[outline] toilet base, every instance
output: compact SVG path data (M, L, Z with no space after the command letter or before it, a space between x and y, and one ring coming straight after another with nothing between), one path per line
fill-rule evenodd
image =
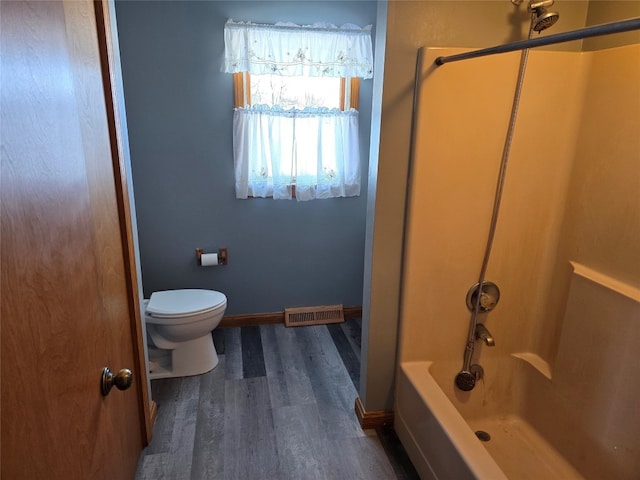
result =
M149 360L150 380L165 378L183 377L203 374L211 370L217 366L218 362L218 357L213 342L212 336L210 333L202 337L189 341L180 343L178 348L170 350L160 349L149 344Z

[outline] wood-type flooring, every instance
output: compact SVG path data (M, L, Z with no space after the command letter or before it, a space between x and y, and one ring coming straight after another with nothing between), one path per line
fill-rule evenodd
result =
M286 328L282 325L264 325L257 327L227 328L214 331L214 339L220 360L219 365L207 374L191 377L152 381L152 395L159 409L151 443L140 456L136 480L185 479L257 480L284 479L308 480L379 479L419 479L392 427L363 431L358 424L354 411L354 402L358 394L360 355L360 319L352 319L342 324Z

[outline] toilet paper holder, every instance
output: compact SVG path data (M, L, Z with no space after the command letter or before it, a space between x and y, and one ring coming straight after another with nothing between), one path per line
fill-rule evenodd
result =
M227 248L218 248L218 265L227 265L227 258L228 260L227 252ZM196 248L196 257L198 266L202 266L202 255L205 254L204 249L200 248Z

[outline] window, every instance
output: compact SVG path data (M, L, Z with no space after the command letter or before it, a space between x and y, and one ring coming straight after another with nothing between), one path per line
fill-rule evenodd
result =
M302 110L309 107L347 110L351 108L358 110L359 106L359 78L329 77L305 77L301 76L289 77L269 74L257 75L251 75L247 72L234 73L234 107L240 108L250 105L267 105L271 107L278 106L284 110L295 109Z
M237 199L252 196L305 200L360 195L360 158L358 140L358 109L359 77L372 78L372 58L370 30L351 25L340 27L322 25L303 27L289 24L270 26L228 21L225 27L225 64L222 70L234 74L234 162Z

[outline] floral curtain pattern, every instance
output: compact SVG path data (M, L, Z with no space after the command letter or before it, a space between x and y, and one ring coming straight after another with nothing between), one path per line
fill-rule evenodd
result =
M364 28L351 24L346 24L340 27L322 22L307 26L301 26L291 23L278 23L274 25L268 25L228 20L224 28L225 46L225 56L222 71L229 73L247 71L252 74L276 74L286 76L320 76L373 78L373 57L370 25Z

